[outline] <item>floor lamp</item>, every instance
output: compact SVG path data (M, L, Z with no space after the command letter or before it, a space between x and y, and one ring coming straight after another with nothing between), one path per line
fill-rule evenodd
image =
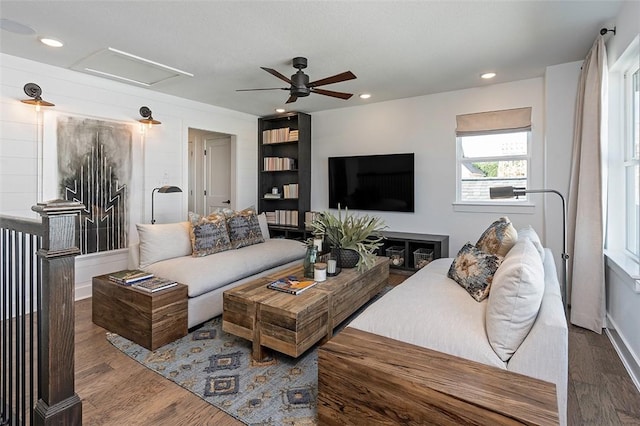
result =
M530 193L553 193L559 196L562 202L562 214L563 236L563 247L561 257L563 261L563 297L565 305L565 310L568 305L567 296L567 284L568 262L569 256L566 251L567 242L566 219L566 213L565 200L562 194L556 190L548 189L526 189L522 187L504 186L500 187L490 187L489 190L491 199L507 198L512 198L524 195Z
M182 192L182 191L179 187L175 186L170 186L168 185L163 187L155 188L152 191L151 216L152 214L151 223L151 224L155 224L154 213L154 196L156 191L160 193L175 193Z

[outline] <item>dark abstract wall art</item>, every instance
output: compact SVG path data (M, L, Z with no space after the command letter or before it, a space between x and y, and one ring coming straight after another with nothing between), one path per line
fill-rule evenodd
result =
M132 170L132 128L126 124L86 118L62 116L57 119L57 134L58 186L60 199L82 202L86 206L80 217L80 249L82 254L95 253L128 247L129 201L129 192Z

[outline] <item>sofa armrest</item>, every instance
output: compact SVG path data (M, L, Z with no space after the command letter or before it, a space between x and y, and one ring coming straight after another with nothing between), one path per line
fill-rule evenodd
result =
M533 326L525 339L509 361L507 366L508 370L554 383L556 385L560 424L567 425L568 342L568 328L555 267L553 256L547 248L544 263L545 275L545 290L541 306Z
M318 349L318 419L320 424L333 425L359 425L364 423L389 424L515 424L550 425L558 423L555 389L553 384L505 370L348 327Z

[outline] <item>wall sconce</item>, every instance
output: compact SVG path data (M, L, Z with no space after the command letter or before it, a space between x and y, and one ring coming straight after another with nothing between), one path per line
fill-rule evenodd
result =
M26 95L33 99L28 99L22 100L20 102L36 106L36 112L39 112L42 105L47 107L51 106L55 106L55 104L45 101L41 98L42 90L37 84L33 83L26 83L23 89Z
M152 214L151 223L151 224L155 224L154 213L154 196L156 191L160 193L175 193L182 192L182 191L179 187L166 185L166 186L155 188L152 191L151 216Z
M152 118L152 111L147 107L146 106L142 106L139 111L140 115L144 118L138 120L140 123L147 124L150 129L153 125L158 125L162 123Z

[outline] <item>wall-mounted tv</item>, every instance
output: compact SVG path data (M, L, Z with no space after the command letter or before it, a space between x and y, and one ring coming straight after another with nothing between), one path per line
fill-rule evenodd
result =
M370 210L383 211L414 212L414 153L409 153L396 154L336 157L329 157L328 162L329 188L329 208L347 207L354 210Z

